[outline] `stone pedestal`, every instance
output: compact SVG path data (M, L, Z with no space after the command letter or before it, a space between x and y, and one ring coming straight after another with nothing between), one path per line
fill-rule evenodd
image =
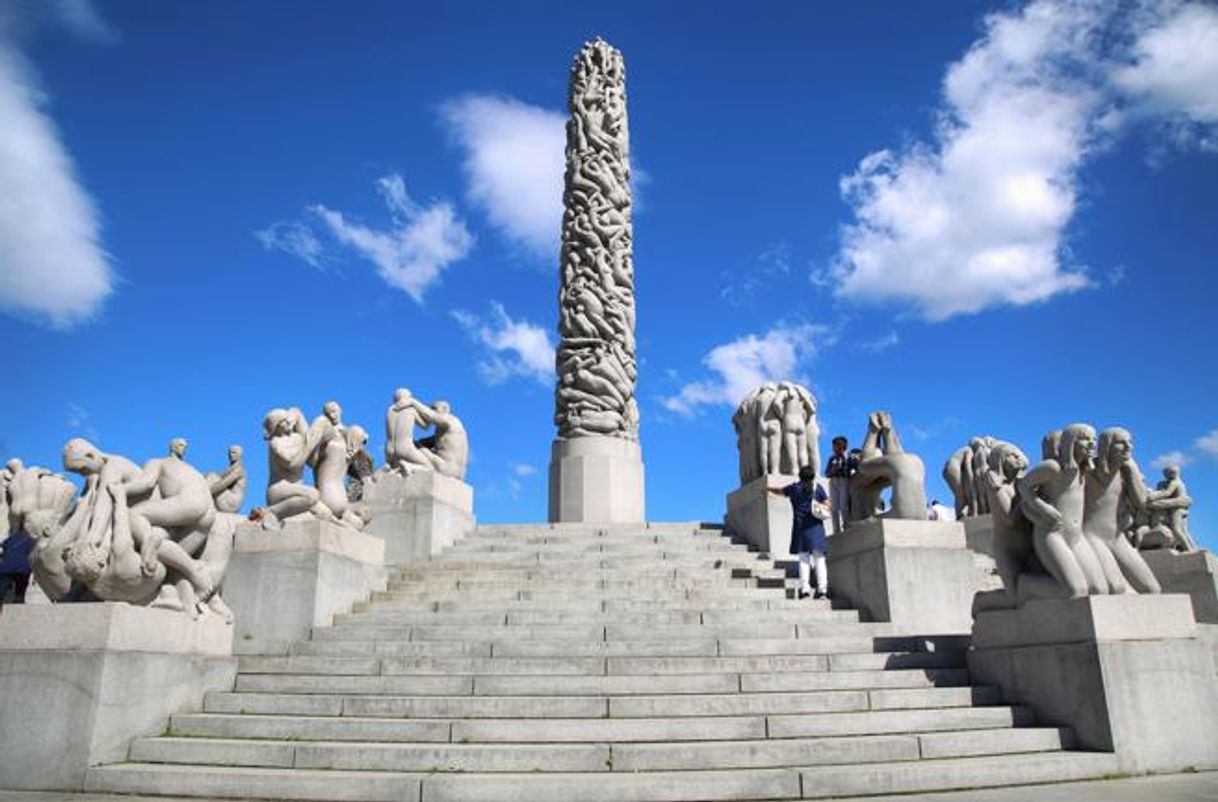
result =
M976 588L977 576L972 553L966 547L964 528L960 522L878 519L853 524L842 534L829 538L828 569L830 588L835 598L847 601L861 612L865 620L897 623L917 634L964 633L970 630L972 598Z
M1167 550L1151 550L1141 552L1162 587L1162 592L1187 594L1191 597L1194 617L1198 623L1218 624L1218 559L1207 550L1184 553Z
M973 648L967 660L974 682L1000 687L1008 703L1031 706L1041 723L1072 727L1079 748L1115 752L1120 770L1129 773L1161 772L1218 768L1218 695L1213 654L1198 637L1187 595L1126 595L1031 601L1019 609L978 613L973 629Z
M726 498L727 510L725 521L726 534L747 543L759 552L774 554L786 554L789 549L792 525L792 514L791 503L786 497L769 493L768 488L781 488L798 481L797 477L774 474L756 479L729 493Z
M366 483L363 502L371 512L371 521L365 529L366 533L381 539L385 545L385 564L398 565L426 561L472 531L476 524L473 509L473 487L460 480L431 471L417 471L407 476L394 472L378 472L371 482Z
M243 654L285 654L292 643L307 636L312 627L330 625L334 615L349 612L355 603L366 600L374 591L386 589L387 574L384 564L384 545L380 539L330 522L311 519L288 521L281 531L266 531L252 525L242 525L236 533L234 551L223 583L223 595L235 617L234 653Z
M1005 585L998 569L998 564L995 557L999 544L995 544L995 531L993 518L991 514L967 517L961 521L964 528L967 548L972 552L975 569L975 591L983 592L1003 589Z
M171 713L200 711L205 692L233 689L237 660L231 656L233 627L212 614L193 620L187 613L115 603L86 603L55 605L7 605L0 614L0 776L0 789L83 790L86 770L91 766L126 760L131 739L163 732Z
M550 522L643 523L645 519L644 494L644 469L639 442L622 438L589 436L569 439L557 439L553 442L549 470L549 503L548 518Z

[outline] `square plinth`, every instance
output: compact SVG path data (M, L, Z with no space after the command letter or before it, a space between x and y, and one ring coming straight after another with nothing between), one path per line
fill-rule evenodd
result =
M382 540L385 545L385 564L400 565L425 561L475 530L476 521L473 511L474 488L460 480L428 470L415 471L408 475L382 469L366 484L363 502L372 516L364 532Z
M589 436L569 439L558 439L553 442L549 472L549 497L548 514L550 522L603 523L643 523L645 519L644 496L644 467L638 442L622 438Z

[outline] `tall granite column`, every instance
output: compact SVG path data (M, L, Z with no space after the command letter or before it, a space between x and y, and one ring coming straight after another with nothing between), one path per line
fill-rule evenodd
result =
M585 46L575 58L570 78L561 258L561 284L559 296L559 346L556 357L555 422L559 433L552 447L549 482L549 521L554 522L642 522L644 518L643 466L638 438L639 418L636 398L635 305L633 278L630 172L624 62L620 52L599 38Z

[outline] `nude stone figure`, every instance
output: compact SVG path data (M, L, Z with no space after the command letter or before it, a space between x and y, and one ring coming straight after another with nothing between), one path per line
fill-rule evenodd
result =
M348 427L345 431L345 437L347 444L348 465L346 474L347 480L347 499L353 503L363 500L364 486L374 474L375 466L372 457L366 449L369 437L366 431L359 425Z
M419 405L407 388L398 388L394 393L394 399L387 411L386 420L386 467L407 474L416 470L432 468L431 459L414 443L414 430L420 427Z
M318 449L318 458L315 470L315 484L319 493L320 503L325 506L337 521L356 529L363 529L364 522L351 507L344 481L347 473L349 461L349 450L348 439L345 435L345 430L335 426L330 426L322 437L322 441Z
M885 514L892 519L926 520L925 467L920 457L904 450L889 413L880 411L869 415L868 429L861 451L858 473L850 480L851 513L854 520L865 520L876 516L881 503L882 492L891 487L891 510Z
M1134 530L1135 545L1140 549L1169 548L1179 551L1196 551L1197 547L1188 528L1189 509L1192 502L1178 466L1169 465L1163 469L1164 479L1157 484L1156 489L1147 493L1145 505L1148 521Z
M457 416L452 413L449 403L440 399L430 407L420 404L418 406L420 417L425 425L435 425L435 450L430 456L433 467L437 472L460 480L464 479L468 462L469 450L468 437L463 424Z
M972 474L971 447L967 445L958 449L950 455L943 468L942 475L946 483L953 494L955 515L957 520L962 520L969 515L969 501L972 490L971 486Z
M1072 424L1061 431L1059 440L1051 432L1041 445L1045 450L1057 439L1057 456L1039 463L1017 482L1022 511L1033 524L1033 545L1036 555L1049 574L1073 597L1108 593L1108 584L1098 557L1083 530L1086 476L1093 468L1092 450L1096 439L1095 428L1085 424Z
M782 448L780 471L797 476L801 467L811 466L818 475L820 471L818 446L819 428L816 421L816 405L812 397L799 386L784 382L783 389L781 428Z
M317 517L328 520L333 517L328 508L321 503L319 491L303 482L304 466L314 459L326 427L307 427L302 413L297 408L285 409L276 408L268 412L263 421L264 438L268 445L269 475L267 494L268 513L261 521L265 528L277 529L283 521L296 516L311 513Z
M238 513L243 503L248 482L248 478L243 462L243 448L239 445L231 445L228 450L229 464L222 473L207 473L209 488L218 511L229 513Z
M83 505L75 505L76 487L64 477L39 467L24 468L18 460L7 487L8 505L8 520L11 531L24 531L31 538L32 544L29 559L33 579L52 601L60 599L70 591L71 579L66 573L63 563L63 552L79 532L84 510ZM68 525L72 512L78 509L80 513L73 517ZM11 461L7 468L12 469L15 465Z
M1099 435L1097 460L1094 469L1086 474L1083 530L1098 558L1108 584L1109 592L1119 594L1128 592L1127 581L1139 593L1160 593L1161 586L1143 557L1123 535L1134 515L1144 507L1147 493L1141 473L1132 456L1133 442L1131 434L1123 428L1114 427L1103 430Z

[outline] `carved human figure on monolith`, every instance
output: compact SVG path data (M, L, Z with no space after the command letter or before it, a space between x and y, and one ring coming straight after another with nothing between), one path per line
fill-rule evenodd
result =
M229 465L220 473L210 473L206 475L217 510L229 513L238 513L243 503L248 482L248 477L243 462L243 448L239 445L231 445L228 450Z
M1049 574L1074 598L1108 592L1108 584L1098 557L1083 530L1086 476L1094 468L1092 450L1096 441L1095 429L1087 424L1073 424L1058 432L1050 432L1041 444L1044 451L1056 443L1056 458L1043 460L1017 482L1022 512L1033 523L1033 544L1036 555Z
M861 449L858 473L850 480L851 514L853 520L859 521L877 517L883 492L891 487L891 508L885 515L892 519L926 520L925 467L920 457L904 450L889 413L879 410L869 415L868 430Z
M1135 547L1124 537L1124 533L1146 502L1147 493L1141 472L1133 456L1133 437L1127 429L1112 427L1100 432L1094 469L1086 473L1083 530L1098 558L1108 584L1108 592L1118 594L1127 592L1127 583L1140 593L1158 593L1162 589L1149 566Z

